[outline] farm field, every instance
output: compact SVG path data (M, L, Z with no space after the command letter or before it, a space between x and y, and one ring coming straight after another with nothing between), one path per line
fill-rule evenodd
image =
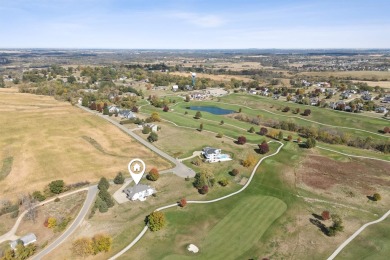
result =
M197 78L208 78L213 80L224 81L229 81L229 83L232 78L239 80L241 80L245 82L249 82L253 80L248 77L237 75L217 75L201 73L198 73L196 74ZM188 77L187 76L190 74L183 72L171 72L172 75L176 75Z
M363 80L371 80L376 81L384 79L389 80L390 80L390 72L386 71L332 71L330 72L305 72L299 73L299 75L318 76L330 77L331 76L343 78L347 78L349 77L354 79L355 81L356 79Z
M1 165L12 157L12 165L8 164L6 171L2 167L2 175L0 197L5 198L15 198L20 194L41 190L52 180L62 179L68 184L84 181L96 182L102 175L112 179L119 171L125 171L131 158L143 158L149 167L156 167L161 170L170 168L170 164L139 144L129 136L107 122L66 103L57 101L50 97L24 94L0 90L0 123L2 127L0 159Z

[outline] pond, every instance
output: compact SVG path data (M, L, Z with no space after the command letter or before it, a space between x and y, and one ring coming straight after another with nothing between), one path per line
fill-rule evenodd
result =
M235 113L236 111L226 109L218 108L220 107L202 106L190 106L189 108L192 110L203 111L218 115L223 115Z

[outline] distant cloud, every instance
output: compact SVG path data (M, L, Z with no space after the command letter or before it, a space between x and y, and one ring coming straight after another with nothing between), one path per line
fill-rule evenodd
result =
M185 13L181 12L183 13L175 13L173 16L183 20L189 23L200 27L211 28L220 27L225 24L227 23L227 21L221 17L220 17L216 15L211 15L209 14L205 15L193 13Z

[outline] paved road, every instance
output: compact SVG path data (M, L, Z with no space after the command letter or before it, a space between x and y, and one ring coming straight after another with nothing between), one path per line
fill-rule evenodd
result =
M257 169L264 160L275 155L279 153L284 144L278 141L271 141L268 143L275 142L280 144L280 145L276 152L272 154L266 156L260 159L254 168L247 182L240 190L216 199L207 201L187 201L187 204L207 204L217 202L226 199L244 191L249 185L252 180ZM108 260L115 260L126 252L138 242L148 230L148 226L146 224L145 226L138 236L127 246L122 250ZM176 207L179 205L176 203L168 205L159 208L154 211L160 211L169 208Z
M348 244L355 238L366 228L371 225L378 223L386 219L390 214L390 210L389 210L379 219L365 224L360 228L350 237L339 246L336 250L328 259L329 260L333 260Z
M40 259L60 245L63 242L75 231L82 222L89 211L90 208L93 203L98 192L97 184L89 187L87 196L82 208L79 213L78 215L67 230L59 237L52 243L43 250L33 257L32 259L36 260Z
M169 170L165 170L164 172L168 172L166 171L172 172L178 176L183 178L188 177L194 177L195 175L195 171L181 163L178 159L174 158L156 147L152 144L131 131L131 130L120 124L116 121L108 116L106 116L91 110L88 108L83 107L80 105L76 105L80 108L88 112L96 115L108 121L122 130L131 136L143 145L145 146L162 157L168 160L173 163L175 167Z
M23 218L27 212L27 210L26 210L21 214L20 214L17 220L14 225L10 231L0 236L0 243L2 243L9 240L15 240L19 238L19 237L15 235L16 232ZM57 196L50 199L44 201L34 206L34 208L37 207L41 206L45 204L54 201L58 196L58 198L62 198L82 191L86 191L90 188L86 187L77 190L61 194Z

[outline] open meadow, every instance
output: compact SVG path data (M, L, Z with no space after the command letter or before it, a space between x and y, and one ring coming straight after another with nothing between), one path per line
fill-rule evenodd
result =
M0 162L2 166L0 182L2 186L0 193L1 198L16 198L20 195L43 189L49 182L58 179L62 179L68 184L84 181L95 182L101 177L113 178L120 171L127 172L127 164L133 158L139 158L144 159L149 168L156 167L160 170L171 168L170 164L144 147L114 126L98 117L82 111L68 103L56 101L52 97L23 94L8 90L0 90L0 123L1 127L0 144Z

